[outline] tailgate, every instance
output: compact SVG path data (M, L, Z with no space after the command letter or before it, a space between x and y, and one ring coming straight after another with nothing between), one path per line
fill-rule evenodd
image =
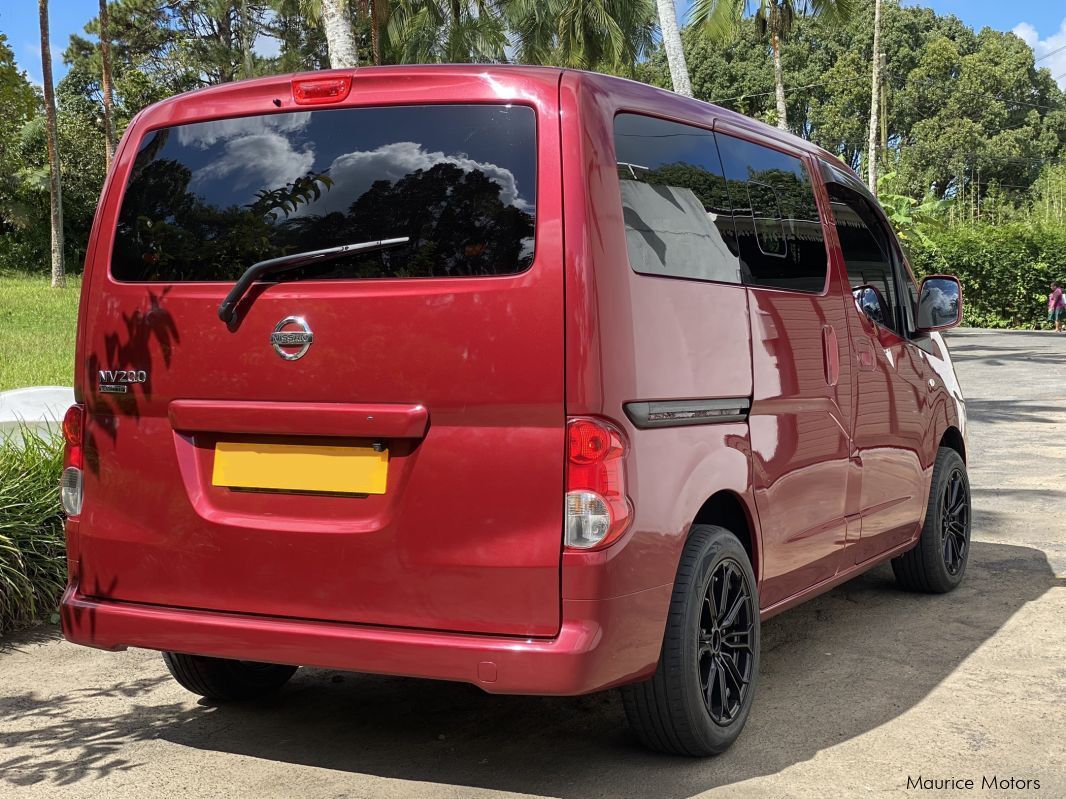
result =
M82 325L80 389L87 405L87 465L79 550L82 593L106 598L203 609L418 628L540 636L558 631L564 446L562 253L559 229L558 162L557 79L516 77L511 106L506 91L461 73L445 87L425 74L402 87L372 75L357 78L346 108L251 116L190 122L162 127L150 110L122 148L101 217ZM397 236L409 241L389 250L345 258L253 285L232 324L220 322L217 306L250 263L295 251ZM245 88L239 102L265 109L280 90L263 81L261 93ZM109 207L128 183L120 210Z

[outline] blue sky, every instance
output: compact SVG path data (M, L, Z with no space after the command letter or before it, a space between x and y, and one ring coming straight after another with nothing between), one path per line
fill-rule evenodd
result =
M987 26L1002 30L1014 30L1031 46L1038 57L1066 45L1066 4L1061 0L1024 0L1020 2L1005 2L1001 0L903 0L905 5L927 5L942 14L954 14L976 29ZM6 34L19 66L36 82L40 82L41 66L37 6L30 0L7 0L0 7L0 32ZM53 67L57 80L66 73L60 57L72 32L81 33L85 23L98 12L98 0L51 0L50 28L53 56ZM1061 76L1058 83L1066 89L1066 49L1041 60L1039 65L1050 67L1053 76ZM690 5L689 0L679 0L679 9L683 12Z

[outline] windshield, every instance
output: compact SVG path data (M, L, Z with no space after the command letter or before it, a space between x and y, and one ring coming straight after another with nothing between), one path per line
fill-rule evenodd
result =
M535 114L525 106L454 105L322 110L228 119L165 128L147 133L131 171L119 216L111 269L115 279L127 281L235 281L253 263L294 253L371 240L408 236L409 243L371 253L355 254L295 270L285 278L411 278L498 275L522 272L532 264L536 194Z

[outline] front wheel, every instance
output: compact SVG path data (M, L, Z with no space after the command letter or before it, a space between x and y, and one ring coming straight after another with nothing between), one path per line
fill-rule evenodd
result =
M930 593L945 593L954 589L961 583L966 570L970 550L971 516L970 488L965 464L960 455L952 449L941 447L936 457L924 525L916 547L892 560L892 568L898 583L908 590Z
M297 666L290 666L215 658L169 652L164 652L163 657L168 669L177 682L190 691L213 700L228 701L252 699L275 691L288 681L297 670Z
M676 578L659 664L652 679L622 688L623 703L630 727L645 746L663 752L692 756L707 756L723 752L738 738L751 707L758 672L760 637L759 605L755 579L747 554L737 537L724 528L708 525L695 525L685 547Z

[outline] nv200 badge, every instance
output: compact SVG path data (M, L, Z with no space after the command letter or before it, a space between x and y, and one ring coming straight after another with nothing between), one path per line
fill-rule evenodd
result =
M128 392L130 384L142 384L147 382L148 374L146 370L99 370L98 375L98 392L103 393L124 394Z

